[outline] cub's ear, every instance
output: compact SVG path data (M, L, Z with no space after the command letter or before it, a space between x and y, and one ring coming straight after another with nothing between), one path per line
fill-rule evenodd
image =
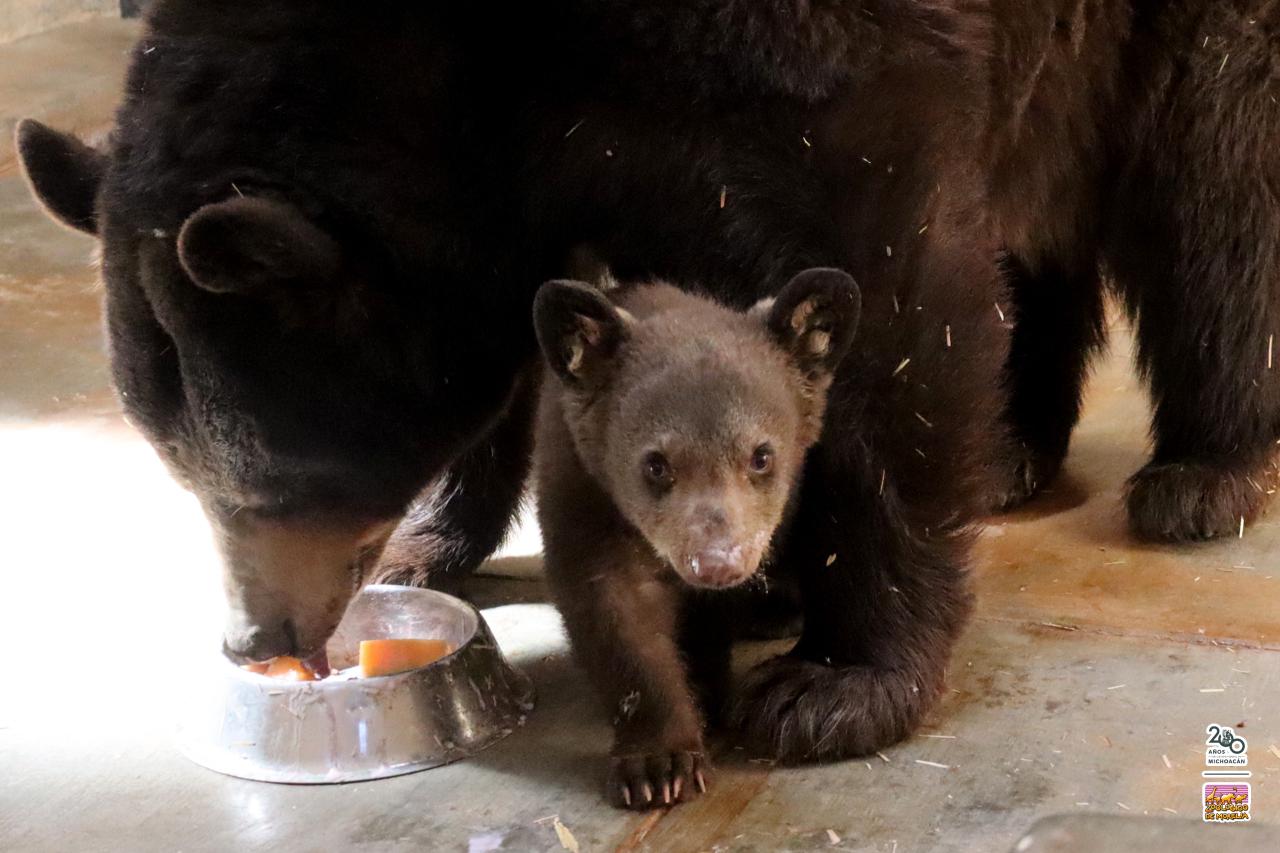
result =
M629 315L615 306L598 290L581 282L558 280L546 283L538 292L534 302L534 323L539 344L549 366L565 383L576 386L599 381L605 376L620 344L625 340L630 322Z
M69 134L57 131L31 119L19 121L15 132L18 157L34 195L51 217L69 227L91 235L97 235L96 197L107 166L107 157Z
M341 263L341 249L336 240L287 203L255 197L243 197L204 206L189 217L180 230L177 243L179 259L186 272L198 286L213 292L264 295L281 286L308 286L330 282L337 276Z
M843 271L827 268L815 268L798 273L775 298L760 304L752 311L763 315L768 329L775 339L793 358L806 373L813 375L833 372L847 353L854 338L860 316L861 298L859 289L853 278Z

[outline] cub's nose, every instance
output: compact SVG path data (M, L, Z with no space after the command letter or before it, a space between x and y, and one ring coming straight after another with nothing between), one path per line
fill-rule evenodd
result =
M745 555L741 546L724 543L700 549L690 558L689 567L696 581L703 585L713 587L730 587L745 581L751 573L746 564Z
M286 621L274 627L250 626L229 630L224 634L223 652L226 657L237 663L264 662L279 656L297 656L298 652L295 634L291 624Z

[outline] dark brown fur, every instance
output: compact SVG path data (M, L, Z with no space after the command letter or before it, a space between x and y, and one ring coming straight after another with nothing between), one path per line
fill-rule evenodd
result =
M1275 195L1280 166L1273 144L1280 130L1275 63L1280 51L1280 7L1265 1L1152 3L1004 0L993 5L998 18L990 169L994 226L1009 253L1017 321L1011 363L1011 420L1023 445L1022 468L1007 492L1017 501L1051 478L1065 456L1088 360L1102 341L1103 272L1109 272L1137 327L1139 365L1150 384L1155 408L1153 458L1129 483L1128 510L1136 534L1158 540L1194 540L1234 533L1259 513L1276 487L1275 442L1280 433L1280 366L1267 356L1280 323L1280 206Z

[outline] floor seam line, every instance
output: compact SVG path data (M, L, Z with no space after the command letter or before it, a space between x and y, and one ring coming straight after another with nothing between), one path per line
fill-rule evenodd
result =
M1084 623L1038 621L1007 617L984 615L975 617L975 621L982 621L1024 628L1037 628L1067 633L1079 633L1095 636L1116 637L1126 639L1166 641L1199 645L1270 652L1280 652L1280 644L1275 645L1244 640L1220 638L1197 634L1158 634L1143 632L1132 632Z

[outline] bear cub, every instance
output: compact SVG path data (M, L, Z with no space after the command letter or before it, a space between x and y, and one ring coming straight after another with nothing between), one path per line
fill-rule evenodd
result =
M861 296L851 277L836 269L812 269L799 274L777 295L741 313L662 283L626 287L608 294L583 283L551 281L538 292L534 309L536 332L548 369L540 405L535 466L547 575L576 657L605 701L615 729L607 796L621 807L647 808L690 799L707 788L704 727L717 719L727 696L731 639L741 612L733 591L763 576L772 544L785 528L809 448L819 439L832 373L850 347L860 312Z

